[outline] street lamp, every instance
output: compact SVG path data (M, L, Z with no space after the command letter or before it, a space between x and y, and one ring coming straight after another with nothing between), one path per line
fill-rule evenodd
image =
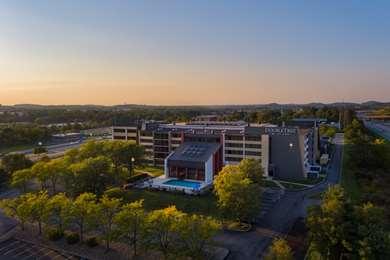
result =
M131 157L131 172L130 170L131 177L133 174L133 170L135 159L134 157Z
M292 147L293 149L293 143L289 143L290 150Z

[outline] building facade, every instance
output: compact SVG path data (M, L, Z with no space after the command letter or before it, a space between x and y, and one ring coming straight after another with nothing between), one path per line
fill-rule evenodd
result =
M184 149L183 145L194 143L218 144L218 148L221 165L236 164L245 158L253 158L261 161L265 176L271 176L286 179L301 179L307 177L311 166L316 164L316 141L318 129L315 127L301 128L297 126L278 127L270 124L248 124L244 122L210 122L195 122L184 124L174 124L146 122L124 126L113 126L112 135L113 140L130 140L145 147L146 157L149 163L157 166L166 167L166 161L178 149Z

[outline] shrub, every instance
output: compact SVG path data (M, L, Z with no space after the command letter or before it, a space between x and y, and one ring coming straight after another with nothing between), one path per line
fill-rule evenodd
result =
M79 234L77 233L70 233L66 235L66 240L68 244L75 244L79 242L80 240Z
M98 245L98 242L96 237L91 237L87 239L86 242L87 246L92 247L94 247Z
M49 240L56 241L60 239L64 236L64 232L58 229L49 229L47 232L47 237Z
M149 177L149 174L145 173L139 173L141 174L137 174L127 179L128 184L129 183L133 183L138 181L141 180L145 179Z
M104 192L104 196L105 195L111 198L123 198L124 194L124 191L117 187L112 188L108 189Z

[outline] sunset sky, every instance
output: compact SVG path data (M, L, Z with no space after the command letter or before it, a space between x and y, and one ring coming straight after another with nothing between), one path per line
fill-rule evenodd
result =
M211 104L247 104L276 102L285 103L331 102L344 100L359 102L369 100L390 101L390 1L229 1L191 0L93 1L28 1L2 0L0 4L0 104L32 103L37 104L121 104L125 103L174 105Z

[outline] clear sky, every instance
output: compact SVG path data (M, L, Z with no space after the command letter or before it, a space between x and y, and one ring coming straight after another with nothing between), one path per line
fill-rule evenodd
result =
M286 1L180 0L78 1L64 0L29 1L1 0L0 5L0 104L30 103L51 104L121 104L125 103L179 105L184 104L247 104L276 102L285 103L320 102L381 100L390 102L390 1L302 1L296 0Z

